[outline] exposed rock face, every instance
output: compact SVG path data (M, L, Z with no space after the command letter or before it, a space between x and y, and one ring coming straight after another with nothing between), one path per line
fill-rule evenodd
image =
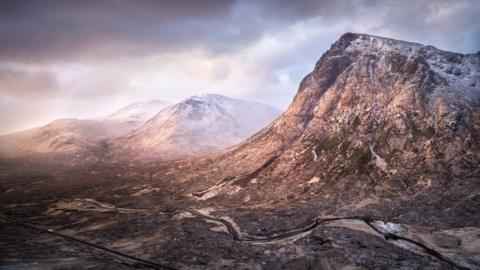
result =
M280 114L279 110L263 104L229 98L224 96L213 94L190 97L179 103L164 109L140 128L128 136L111 142L110 147L115 158L130 159L167 159L193 157L213 152L235 144L258 131L269 123Z
M361 34L345 34L320 58L313 72L303 79L297 94L288 111L262 131L237 147L218 155L210 157L209 162L223 169L224 182L221 188L226 191L225 181L230 186L241 185L243 189L232 194L219 191L215 197L233 201L241 200L248 195L249 203L300 201L322 201L323 205L334 204L338 206L354 205L368 201L396 200L397 205L408 200L434 202L440 207L442 201L464 200L467 195L478 208L480 168L480 55L465 55L442 51L430 46ZM259 185L244 185L246 178L255 178ZM198 192L205 186L197 186L193 193Z

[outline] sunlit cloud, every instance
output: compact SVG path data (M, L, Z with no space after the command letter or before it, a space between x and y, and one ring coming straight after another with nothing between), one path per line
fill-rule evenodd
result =
M135 101L157 99L175 102L192 95L207 93L218 93L233 97L254 100L285 109L292 99L303 76L310 72L321 55L344 32L361 32L430 44L443 49L468 53L480 51L480 1L417 1L407 4L397 1L249 1L184 1L178 4L172 1L124 1L122 5L113 5L111 1L41 1L1 1L0 6L0 59L0 134L47 122L57 117L93 117L106 114ZM49 105L41 110L39 103Z

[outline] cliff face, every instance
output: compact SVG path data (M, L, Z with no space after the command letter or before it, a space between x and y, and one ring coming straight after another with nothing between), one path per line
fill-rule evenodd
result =
M445 52L430 46L361 34L345 34L320 58L313 72L306 76L301 83L297 94L287 112L262 131L235 148L210 158L211 162L222 168L226 179L213 197L236 201L261 202L315 201L340 206L362 204L367 205L371 202L399 200L424 199L428 201L453 199L478 201L479 195L477 188L480 176L480 56ZM215 190L217 186L213 185L209 190ZM228 186L241 188L224 188ZM249 184L254 179L255 184Z

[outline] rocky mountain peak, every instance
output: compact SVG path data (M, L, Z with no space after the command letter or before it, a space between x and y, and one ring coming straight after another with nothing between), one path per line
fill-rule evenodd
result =
M211 157L210 161L223 169L225 179L238 179L238 184L233 180L229 184L233 189L227 189L225 182L216 196L208 199L227 198L233 201L243 200L248 193L249 203L269 201L284 202L296 202L304 200L322 200L323 205L330 203L341 205L362 203L381 199L400 200L403 195L416 194L425 201L448 200L441 192L448 187L463 195L462 186L471 186L476 181L480 162L480 115L480 107L478 102L480 65L477 56L443 51L430 46L361 34L344 34L320 59L313 71L302 80L298 92L288 110L268 127L236 148ZM259 186L241 185L241 190L234 187L246 182L248 177L254 177ZM223 194L224 190L238 190L233 194Z

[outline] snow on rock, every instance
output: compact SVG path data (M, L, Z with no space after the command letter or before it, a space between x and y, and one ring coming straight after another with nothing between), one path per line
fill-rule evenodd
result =
M383 233L397 234L403 232L404 230L402 226L402 225L389 222L379 221L381 220L377 220L373 222L372 223L372 224L375 228L379 230Z
M121 121L138 119L139 120L148 120L156 114L162 109L172 104L166 101L156 100L150 100L152 101L140 102L134 103L122 108L115 112L105 117L105 119L112 120L123 120Z
M133 131L141 126L146 122L153 117L160 111L164 108L171 105L171 103L165 101L157 100L152 100L150 101L133 103L101 119L103 123L108 126L108 130L112 136L109 137L117 137L125 135Z
M426 46L422 44L363 34L357 34L357 38L352 41L350 45L346 48L345 53L352 54L373 55L379 57L381 61L384 65L385 71L391 68L387 62L382 62L386 59L386 55L394 53L406 56L412 60L418 57L422 57L427 62L431 69L438 76L445 81L444 87L438 87L437 90L439 95L461 95L477 102L480 98L480 54L463 54L445 51L436 48L432 46Z
M409 42L371 35L363 34L357 34L357 38L353 40L349 46L345 50L345 52L360 52L364 54L377 54L380 52L394 51L401 54L409 56L414 56L423 45L418 43Z
M135 103L125 107L108 116L89 119L61 119L55 120L44 126L2 136L0 136L0 156L12 158L22 156L28 156L34 154L57 154L68 155L82 153L89 155L89 153L94 152L99 153L103 151L107 140L128 134L151 118L163 108L170 104L163 101L154 100L152 101Z
M306 183L310 184L317 183L320 181L320 177L316 176L314 177Z
M238 100L215 94L207 94L188 98L177 104L167 107L161 111L130 136L113 141L113 150L124 154L116 155L122 157L126 153L141 157L148 157L171 158L196 156L219 150L226 147L231 146L252 135L267 125L280 114L280 111L272 107L262 104L248 101Z
M399 239L397 240L389 240L388 242L392 243L392 244L401 248L405 250L408 250L417 253L422 254L422 250L416 245L415 244L405 240Z
M387 172L387 169L388 165L386 161L381 157L373 150L373 147L370 143L369 148L372 155L375 159L375 165L382 170L386 172Z
M312 153L314 161L315 162L317 162L318 158L318 156L316 152L317 145L315 145L312 149Z

